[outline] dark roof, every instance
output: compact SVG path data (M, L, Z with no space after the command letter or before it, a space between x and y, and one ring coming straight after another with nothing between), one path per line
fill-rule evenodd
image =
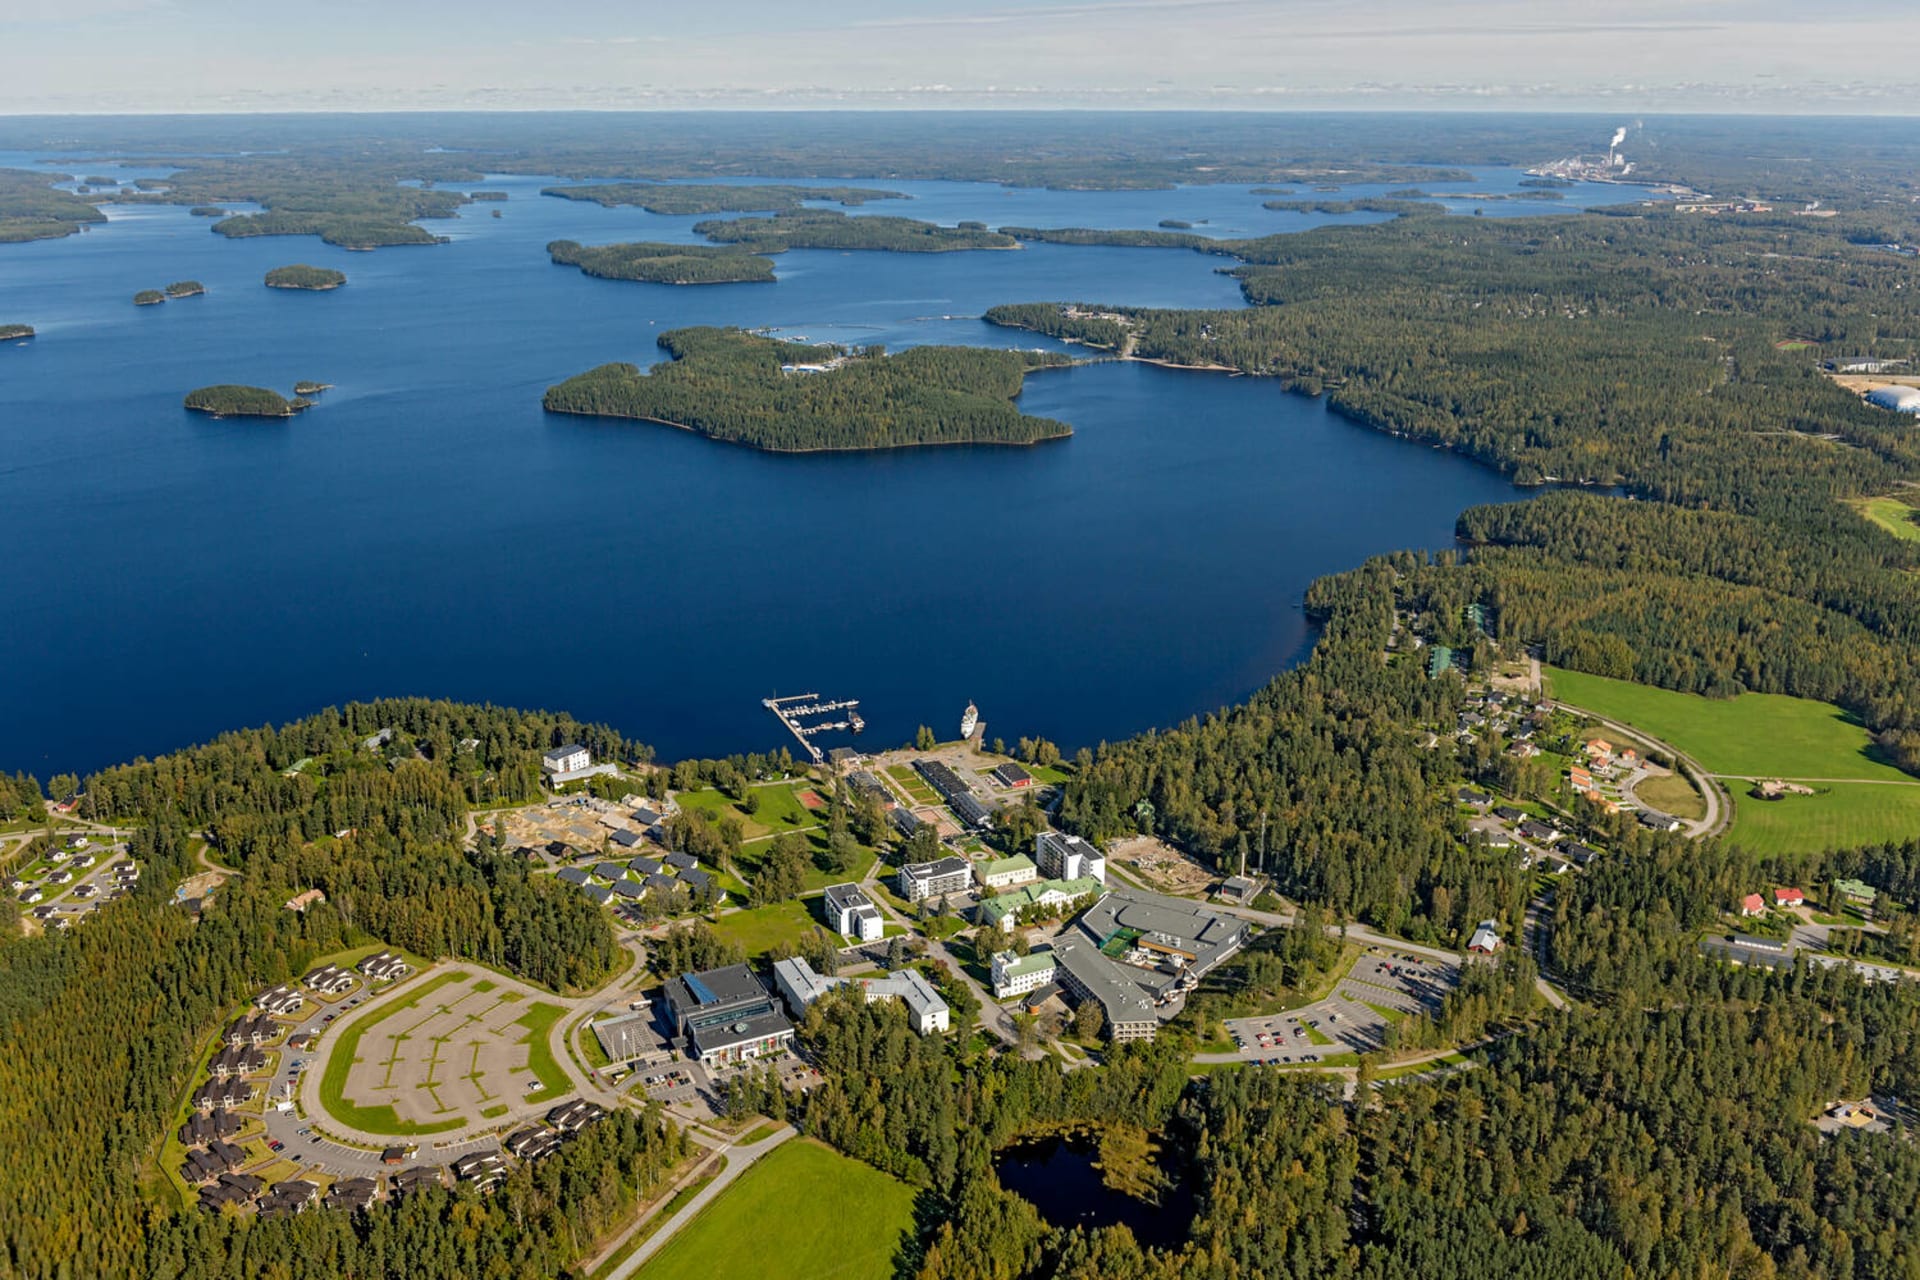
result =
M663 863L651 857L642 856L633 858L626 864L629 869L644 876L657 874L662 871Z
M1006 762L997 767L993 772L1005 783L1012 784L1024 781L1031 781L1032 775L1020 765L1014 762Z
M593 872L595 876L608 880L616 880L622 877L626 869L623 863L604 861L595 865Z
M658 890L671 893L679 882L673 878L665 875L656 873L646 877L645 884L649 890Z
M555 877L563 882L577 886L585 886L590 878L585 869L574 867L562 868Z
M638 833L623 829L614 832L611 837L612 842L624 848L633 848L643 843L645 837Z
M680 870L694 869L699 865L697 859L691 855L683 852L676 851L667 853L663 860L666 864Z
M643 897L647 890L645 885L641 882L629 879L622 879L614 885L614 892L618 895L625 898L636 899Z

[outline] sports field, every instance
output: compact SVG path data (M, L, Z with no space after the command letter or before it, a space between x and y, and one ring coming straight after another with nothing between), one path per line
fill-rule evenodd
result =
M640 1280L712 1280L716 1277L751 1276L764 1280L864 1280L895 1275L895 1257L912 1225L915 1190L886 1174L810 1140L794 1138L777 1147L746 1172L640 1270Z
M1555 697L1648 732L1690 755L1709 772L1726 776L1735 811L1729 838L1753 854L1780 854L1843 849L1920 835L1920 782L1873 755L1870 734L1837 706L1810 700L1751 693L1721 701L1552 668L1547 673ZM1743 778L1799 779L1816 792L1769 801L1751 797Z

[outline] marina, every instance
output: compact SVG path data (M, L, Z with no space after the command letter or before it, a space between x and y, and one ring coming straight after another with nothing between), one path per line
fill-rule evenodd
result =
M866 723L858 712L859 700L821 701L818 693L805 694L765 698L763 703L797 739L815 765L822 763L825 755L811 739L814 734L833 731L861 732ZM802 723L803 718L846 711L845 719L807 724Z

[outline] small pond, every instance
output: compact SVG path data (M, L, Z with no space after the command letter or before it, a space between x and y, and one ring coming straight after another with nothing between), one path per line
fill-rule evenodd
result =
M996 1170L1003 1186L1031 1202L1049 1224L1062 1228L1081 1226L1090 1229L1125 1224L1143 1247L1178 1248L1187 1238L1195 1209L1191 1185L1183 1178L1164 1191L1157 1206L1106 1186L1098 1161L1098 1146L1092 1134L1048 1134L1025 1139L1003 1150L996 1158Z

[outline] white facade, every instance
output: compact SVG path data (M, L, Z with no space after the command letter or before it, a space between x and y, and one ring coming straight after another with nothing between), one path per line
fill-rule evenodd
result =
M583 746L571 744L545 752L543 756L543 769L550 775L571 774L588 768L592 765L590 752Z
M1040 952L1021 957L1010 951L996 953L993 957L991 974L995 999L1002 1000L1033 990L1054 980L1056 973L1055 960L1050 952Z
M929 863L909 864L902 867L897 876L897 885L900 895L910 902L965 892L971 887L973 876L971 864L964 859L950 856Z
M775 983L797 1017L804 1014L805 1009L826 993L840 986L857 986L868 1004L878 1000L899 1000L906 1009L911 1025L918 1034L925 1035L950 1030L950 1008L928 981L917 971L908 969L877 977L825 977L817 973L804 958L789 958L774 962Z
M878 909L856 884L850 883L827 886L823 899L827 922L836 932L864 943L879 940L884 934L884 919Z
M1034 860L1044 878L1059 880L1093 879L1105 883L1105 860L1096 846L1079 837L1051 831L1039 833L1036 839Z
M1031 882L1039 878L1038 872L1032 861L1021 855L982 865L981 878L987 887L998 889Z

